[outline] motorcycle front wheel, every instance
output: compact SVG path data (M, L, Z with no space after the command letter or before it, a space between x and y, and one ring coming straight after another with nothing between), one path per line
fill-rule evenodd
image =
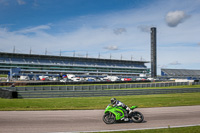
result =
M134 111L131 116L132 121L136 123L140 123L143 122L144 118L143 114L141 112L135 111Z
M112 124L116 122L115 115L112 113L107 113L103 115L103 121L107 124Z

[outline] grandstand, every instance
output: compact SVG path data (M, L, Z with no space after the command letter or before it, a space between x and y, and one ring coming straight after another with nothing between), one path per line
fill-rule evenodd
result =
M193 77L200 78L200 70L196 70L184 69L161 69L161 76L172 77L184 77L182 78L187 77Z
M38 73L43 74L41 73L56 74L64 73L75 74L80 74L85 75L83 74L92 75L115 75L138 76L143 73L149 73L150 70L145 66L145 63L150 63L147 61L141 61L123 60L109 59L78 57L59 56L45 55L28 54L14 53L10 53L0 52L0 73L8 74L13 68L18 68L20 69L20 73Z

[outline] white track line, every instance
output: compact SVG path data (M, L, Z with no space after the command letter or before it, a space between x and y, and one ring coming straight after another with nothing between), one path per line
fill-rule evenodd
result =
M139 130L144 130L155 129L159 129L174 128L185 127L200 126L200 124L195 124L197 125L186 125L174 126L160 127L145 128L139 128L131 129L127 129L113 130L105 130L91 131L81 131L67 132L50 132L53 133L82 133L97 132L111 132L120 131L124 131Z

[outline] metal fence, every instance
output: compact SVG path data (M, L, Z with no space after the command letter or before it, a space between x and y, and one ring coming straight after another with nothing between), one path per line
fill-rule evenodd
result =
M115 96L134 95L138 95L159 94L180 93L200 92L200 88L191 88L171 89L130 89L129 91L129 88L141 88L156 87L160 88L161 87L178 86L183 85L196 85L200 84L200 82L189 83L187 82L171 82L169 83L155 83L135 84L118 84L98 85L83 85L63 86L52 86L32 87L4 87L3 89L11 90L13 91L17 91L18 93L18 98L45 98L66 97L87 97L108 96ZM126 90L122 90L120 89L125 89Z
M32 91L18 92L18 98L50 98L67 97L91 97L108 96L118 96L135 95L144 95L159 94L163 94L180 93L187 93L200 92L200 88L182 88L180 89L144 89L120 90L109 90L91 91Z
M168 87L173 86L190 85L199 85L200 83L200 82L195 82L191 83L187 82L169 82L167 83L156 83L134 84L119 84L95 85L79 85L61 86L50 86L32 87L3 87L3 88L11 90L20 92L21 91L90 91L95 90L93 91L100 90L115 89L119 89L140 88L158 87Z

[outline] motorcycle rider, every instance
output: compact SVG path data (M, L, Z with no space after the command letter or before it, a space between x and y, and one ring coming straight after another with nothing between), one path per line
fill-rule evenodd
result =
M120 120L128 121L129 119L128 120L128 115L127 111L129 112L129 114L133 111L126 105L120 101L115 98L111 98L111 104L114 106L112 107L119 106L123 108L127 110L126 111L124 111L124 117Z

